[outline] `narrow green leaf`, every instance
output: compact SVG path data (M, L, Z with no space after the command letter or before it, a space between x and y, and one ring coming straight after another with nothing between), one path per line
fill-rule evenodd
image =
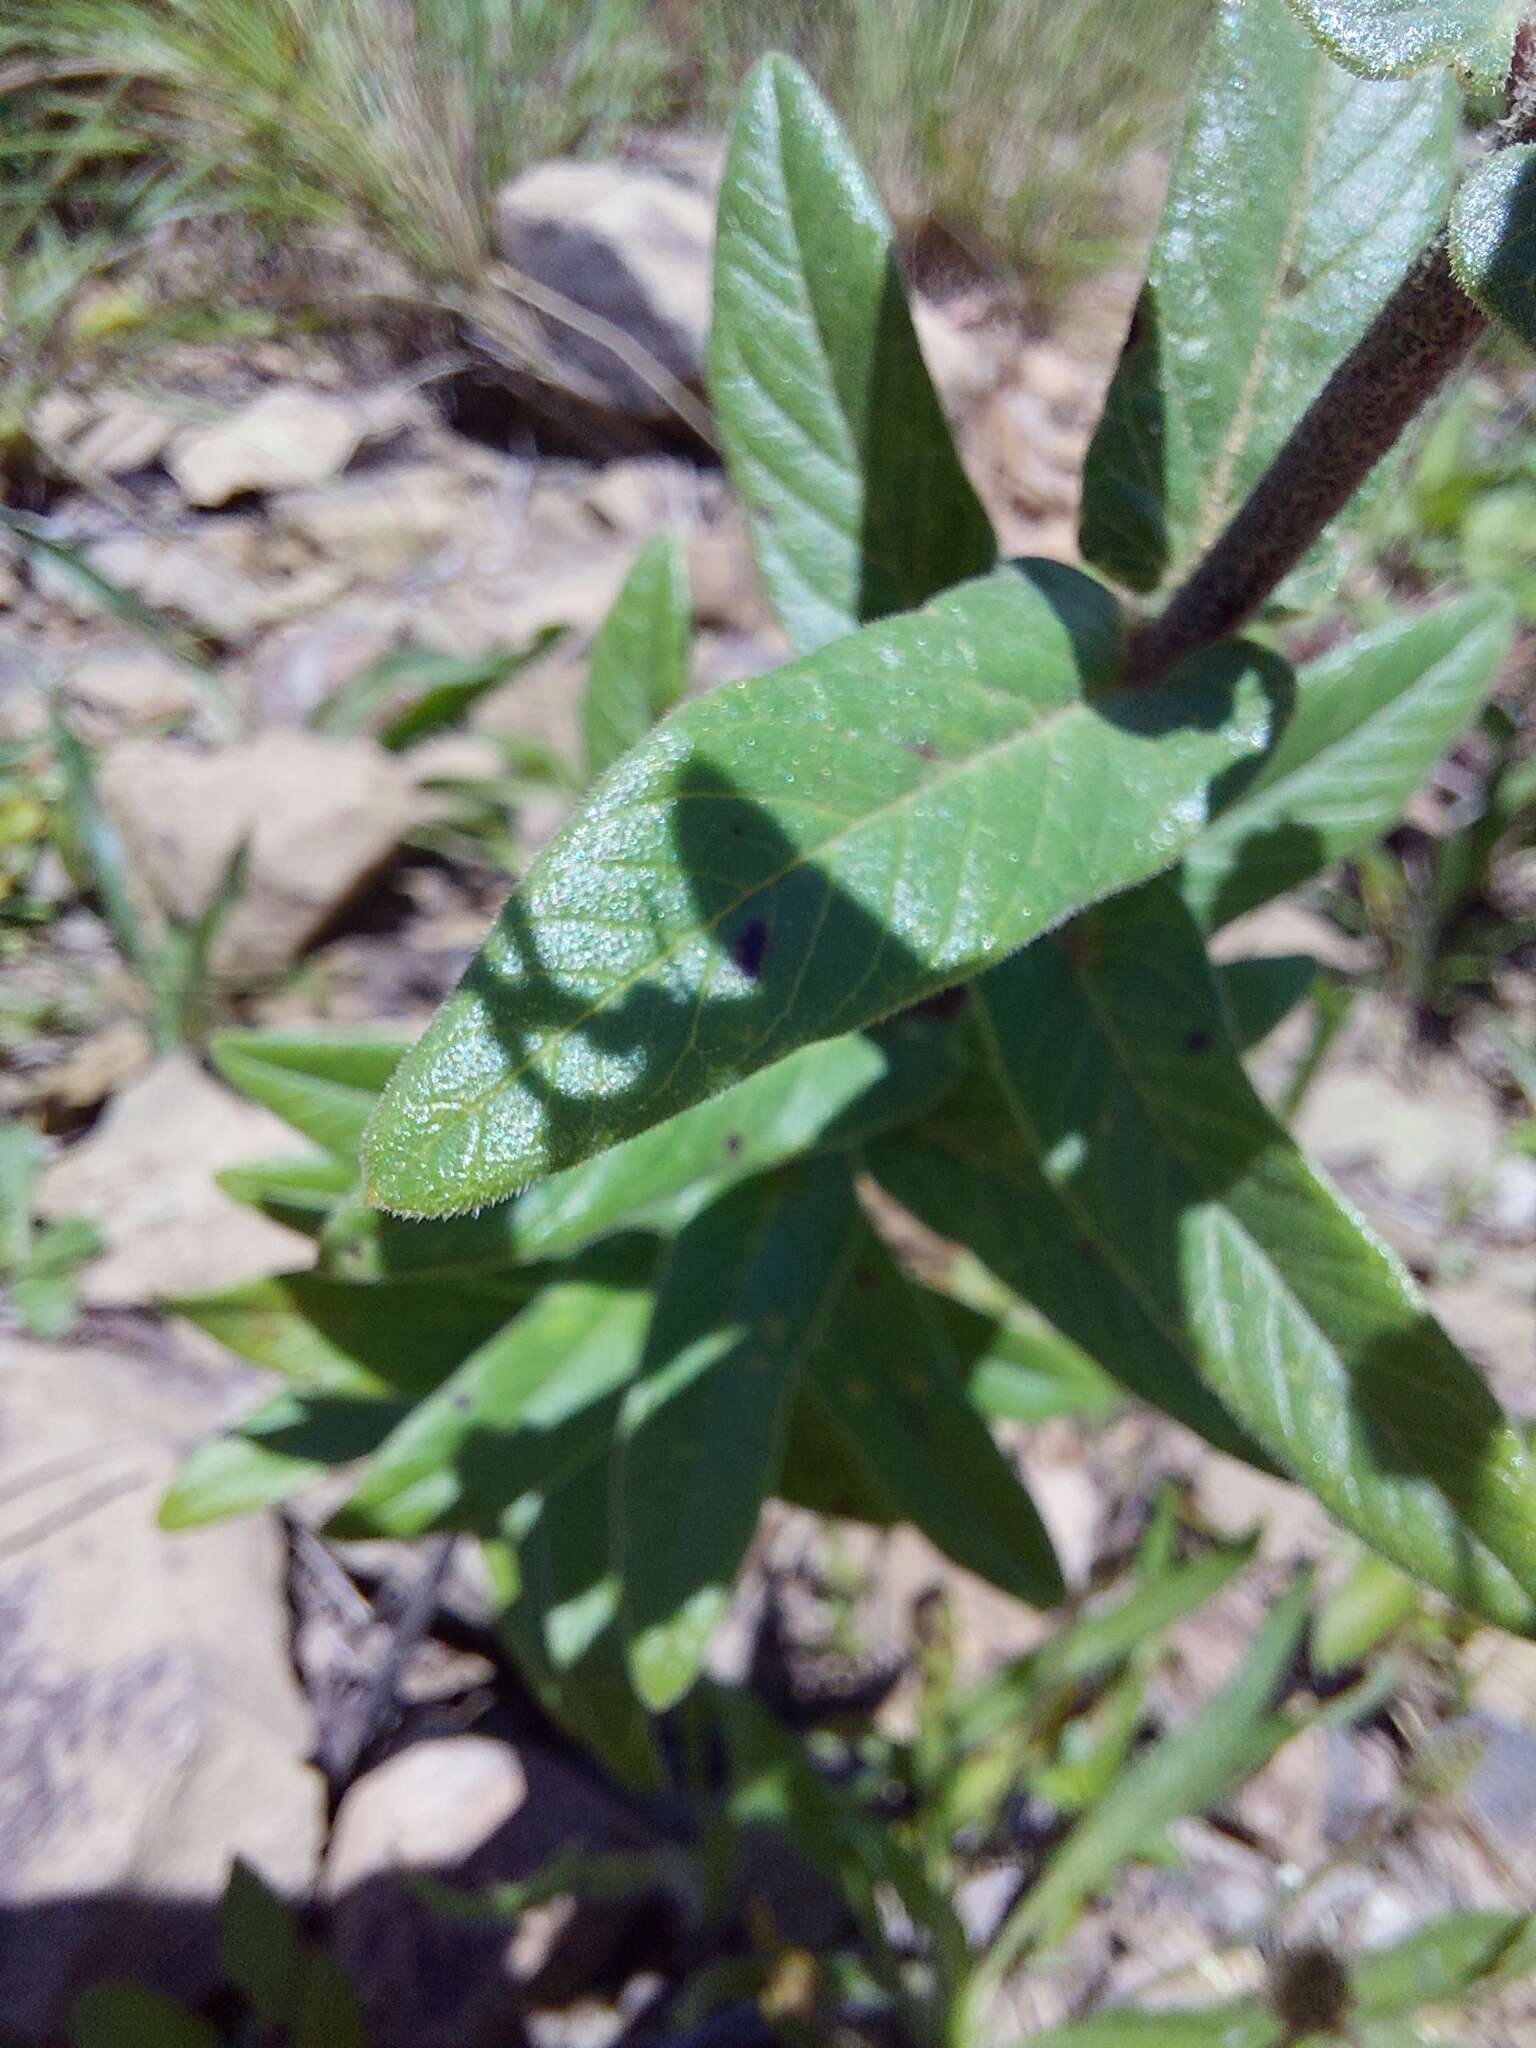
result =
M1368 78L1400 78L1434 66L1454 65L1471 84L1483 88L1502 87L1508 72L1522 0L1289 0L1296 13L1335 61Z
M694 1220L676 1240L662 1278L642 1371L623 1404L615 1515L631 1673L641 1698L656 1711L671 1705L692 1685L778 1471L796 1379L843 1282L858 1235L851 1181L843 1161L800 1163L734 1189Z
M277 1505L335 1469L373 1453L410 1411L405 1403L376 1396L309 1393L287 1388L228 1433L200 1446L185 1459L160 1505L159 1521L167 1529L187 1528Z
M1120 581L1144 591L1181 579L1229 521L1343 354L1352 347L1445 216L1457 119L1457 97L1448 79L1366 84L1337 69L1280 0L1223 0L1200 65L1140 306L1086 464L1081 544L1086 558Z
M170 1998L139 1986L126 1983L94 1985L81 1993L71 2011L70 2038L73 2048L220 2048L213 2027Z
M596 1461L544 1496L530 1496L508 1523L516 1525L521 1587L497 1627L542 1706L557 1723L588 1745L622 1781L659 1789L668 1782L648 1719L630 1683L619 1613L620 1585L604 1502L609 1491L610 1454L606 1449Z
M223 1979L246 1997L256 2018L269 2027L284 2027L292 2020L300 1967L300 1936L295 1912L241 1856L233 1861L220 1914L220 1960Z
M511 1503L527 1492L548 1493L602 1454L612 1434L622 1394L637 1373L653 1304L647 1283L655 1258L655 1240L637 1242L630 1275L582 1278L578 1268L544 1288L521 1314L490 1338L395 1428L330 1526L332 1534L413 1537L433 1527L450 1527L495 1536Z
M866 1024L963 979L1081 906L1173 863L1206 819L1214 785L1265 746L1288 697L1288 671L1272 656L1237 642L1199 655L1154 692L1114 686L1120 615L1100 587L1056 564L1017 565L776 672L691 700L639 745L535 864L462 984L392 1079L365 1146L372 1198L401 1214L448 1214L479 1206L660 1122L809 1042Z
M1505 599L1482 592L1400 618L1337 647L1299 671L1294 715L1253 780L1198 838L1184 859L1184 896L1203 925L1216 927L1304 881L1334 861L1356 853L1392 827L1430 769L1473 718L1509 650L1512 621Z
M1172 1415L1218 1449L1265 1467L1269 1462L1204 1381L1180 1329L1127 1275L1101 1256L1069 1172L1053 1176L1032 1131L1020 1129L1017 1107L994 1077L979 1071L967 1077L936 1117L916 1123L869 1147L870 1170L883 1188L939 1235L967 1245L987 1267L1133 1394Z
M42 1149L38 1135L30 1126L19 1123L0 1124L0 1275L8 1275L25 1266L30 1260L32 1244L32 1205L42 1166Z
M1326 1677L1357 1664L1421 1608L1422 1594L1416 1582L1386 1560L1366 1552L1321 1605L1313 1623L1310 1652L1314 1669Z
M524 1304L541 1280L532 1272L521 1276L463 1278L450 1287L406 1280L365 1285L309 1273L279 1276L197 1296L175 1298L166 1303L237 1354L304 1387L326 1393L424 1393L437 1384Z
M807 1387L822 1425L834 1440L841 1460L893 1517L912 1522L954 1561L1036 1606L1053 1606L1065 1591L1053 1547L1024 1484L996 1446L968 1396L961 1355L952 1343L952 1325L938 1296L908 1281L867 1226L832 1311L812 1351Z
M1276 955L1245 958L1223 964L1216 971L1234 1043L1245 1054L1257 1047L1312 993L1320 970L1316 959L1309 955Z
M1431 1318L1405 1270L1340 1201L1254 1094L1226 1030L1217 987L1197 932L1171 884L1155 884L1089 914L1059 941L1034 947L988 977L974 998L1018 1139L1072 1210L1095 1261L1084 1277L1102 1267L1135 1293L1271 1458L1381 1553L1487 1618L1516 1629L1536 1629L1536 1474L1526 1447L1475 1370Z
M1529 1914L1463 1910L1438 1918L1397 1944L1360 1957L1351 1973L1353 1994L1360 2013L1373 2018L1406 2014L1427 2006L1463 2001L1474 1995L1486 1980L1504 1980L1515 1951L1528 1948L1535 1924ZM1526 1969L1536 1967L1536 1947L1521 1959Z
M320 1234L339 1202L358 1184L355 1161L328 1153L310 1157L280 1158L251 1162L219 1171L214 1178L224 1193L311 1237Z
M538 1182L521 1196L468 1217L412 1222L361 1207L333 1234L327 1258L332 1269L369 1277L427 1271L498 1270L511 1261L567 1256L619 1228L672 1232L731 1185L810 1150L850 1148L938 1103L959 1075L951 1030L947 1022L908 1012L867 1035L854 1033L806 1047L716 1096L572 1168Z
M969 2010L980 2020L998 1986L1029 1947L1062 1936L1084 1903L1149 1839L1178 1819L1210 1811L1267 1761L1299 1725L1274 1713L1304 1627L1309 1583L1304 1576L1274 1607L1254 1637L1239 1673L1189 1722L1142 1752L1102 1799L1077 1824L1010 1917L975 1976Z
M614 604L593 641L583 715L587 776L596 778L643 737L685 692L692 631L691 595L686 564L676 539L668 532L654 536L641 549Z
M959 1359L970 1403L986 1418L1036 1424L1063 1414L1105 1420L1121 1402L1117 1386L1079 1347L1046 1326L1028 1327L1003 1319L991 1319L943 1296L936 1296L939 1311L946 1325L949 1342Z
M912 327L890 223L830 110L804 73L785 57L769 56L749 76L731 128L718 212L709 375L711 394L733 479L751 515L758 562L772 600L796 647L808 651L882 615L903 611L992 566L997 550L989 523L960 464Z
M397 752L458 723L480 698L532 664L562 635L561 627L544 628L523 648L497 647L470 658L416 645L390 653L357 672L317 706L308 722L314 730L335 735L351 735L376 729L380 745Z
M1253 1561L1257 1542L1218 1547L1189 1563L1136 1581L1132 1591L1108 1604L1092 1607L1069 1622L1042 1645L992 1675L963 1698L950 1724L950 1739L957 1749L970 1749L995 1737L1020 1715L1028 1701L1044 1692L1071 1691L1114 1672L1128 1659L1224 1590Z
M1497 151L1473 170L1458 191L1451 219L1450 246L1454 270L1463 288L1489 315L1531 348L1536 348L1536 145L1526 144Z
M326 1151L347 1159L357 1159L366 1125L388 1080L408 1049L405 1042L363 1034L317 1033L295 1035L254 1031L223 1031L213 1038L209 1050L216 1068L233 1087L269 1109Z

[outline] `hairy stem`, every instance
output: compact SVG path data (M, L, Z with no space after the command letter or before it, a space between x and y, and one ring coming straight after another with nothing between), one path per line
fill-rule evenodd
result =
M1489 322L1462 290L1452 272L1445 230L1429 244L1357 345L1332 374L1230 523L1158 617L1141 628L1132 642L1130 673L1136 682L1152 682L1183 657L1232 633L1245 624L1307 552L1468 353ZM1536 20L1529 20L1518 33L1509 89L1509 116L1500 126L1496 147L1536 140Z

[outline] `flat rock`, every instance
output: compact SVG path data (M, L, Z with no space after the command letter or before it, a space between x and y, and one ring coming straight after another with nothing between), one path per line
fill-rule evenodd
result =
M190 1053L167 1055L114 1097L93 1131L50 1164L40 1188L39 1208L50 1217L81 1216L95 1223L105 1239L104 1255L83 1269L81 1297L92 1306L142 1306L166 1296L219 1287L313 1262L310 1241L229 1198L214 1184L217 1171L255 1159L309 1150L304 1141L267 1111L244 1100L205 1074Z
M67 670L65 686L69 695L98 719L105 734L115 735L180 719L192 712L201 700L197 682L182 665L144 643L130 643L89 653Z
M415 814L410 778L402 764L365 739L330 738L308 732L276 730L208 752L162 740L128 741L106 755L99 773L100 796L122 834L131 865L160 905L182 919L195 919L211 901L239 844L248 843L249 863L245 890L223 926L214 957L218 972L231 977L258 977L284 968L378 870Z
M184 497L194 505L214 508L243 493L288 490L321 482L344 469L370 432L370 412L356 401L295 385L280 385L266 389L220 423L183 430L167 452L166 464Z
M219 1383L161 1359L22 1343L9 1346L0 1386L0 1598L7 1651L0 1700L0 2030L9 2039L61 2039L69 2003L87 1983L128 1975L190 2002L205 1996L217 1973L216 1909L234 1855L249 1860L281 1891L302 1895L312 1884L322 1837L322 1787L305 1762L314 1732L288 1662L281 1548L274 1523L258 1518L172 1536L156 1527L157 1503L182 1454L223 1418Z
M307 490L285 494L274 501L270 511L278 528L297 534L318 551L338 559L353 575L386 577L411 568L458 537L469 538L475 525L474 480L464 469L443 464L415 463L341 479Z
M73 441L69 449L70 462L84 474L117 478L151 466L161 457L181 425L177 414L128 392L103 392L96 399L96 416Z
M657 172L619 163L558 160L535 165L501 190L494 207L497 254L521 273L612 325L684 384L700 385L708 325L714 208L705 193ZM578 390L631 419L654 421L669 417L669 408L657 391L607 344L552 318L545 323L551 351Z

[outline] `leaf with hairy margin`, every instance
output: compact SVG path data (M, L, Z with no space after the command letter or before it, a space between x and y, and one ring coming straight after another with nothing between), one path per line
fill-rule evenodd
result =
M1442 220L1450 194L1459 101L1449 78L1368 84L1341 71L1310 38L1282 0L1223 0L1201 60L1140 305L1085 466L1081 543L1085 557L1112 577L1144 592L1179 581L1223 530L1343 355L1355 344Z
M944 1020L907 1012L868 1034L849 1034L806 1047L718 1095L572 1168L538 1182L519 1197L467 1217L409 1222L359 1205L330 1236L328 1267L363 1277L430 1271L496 1270L512 1261L567 1256L617 1229L677 1230L730 1185L808 1151L853 1147L936 1104L959 1077L952 1031Z
M1401 78L1432 67L1453 65L1469 84L1484 91L1502 86L1508 73L1523 0L1289 0L1296 14L1336 62L1368 78Z
M1150 691L1117 684L1120 613L1099 585L1057 564L1012 565L899 619L879 623L770 675L727 686L681 707L630 754L535 863L461 985L392 1077L364 1147L370 1198L399 1214L442 1215L481 1206L656 1124L811 1042L870 1023L968 977L1081 907L1175 863L1225 792L1220 785L1268 745L1289 701L1290 673L1277 657L1240 642L1206 650Z
M1473 170L1458 192L1451 219L1450 250L1454 271L1464 290L1494 319L1530 349L1536 349L1536 145L1527 144L1499 150Z
M992 528L962 468L920 351L908 309L890 223L829 108L801 69L783 56L769 56L750 74L732 124L719 202L709 372L711 395L732 476L750 514L757 559L770 597L794 644L807 652L874 618L906 610L991 567L997 556Z
M1069 1205L1093 1256L1093 1270L1077 1265L1078 1285L1092 1291L1100 1266L1131 1287L1270 1458L1376 1550L1487 1619L1518 1630L1536 1631L1536 1463L1476 1370L1432 1319L1405 1269L1347 1208L1254 1093L1227 1032L1218 989L1197 930L1171 884L1160 882L1094 910L1060 938L1022 954L979 984L974 997L981 1037L1020 1144Z

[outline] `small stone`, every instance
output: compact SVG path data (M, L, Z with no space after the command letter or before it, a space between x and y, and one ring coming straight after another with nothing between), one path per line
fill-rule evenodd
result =
M382 866L417 813L408 768L368 740L274 730L206 753L168 740L129 740L107 754L99 770L100 797L123 836L132 865L160 905L186 922L197 918L213 899L241 842L249 847L244 890L223 924L215 949L215 970L233 979L262 977L285 967Z
M620 330L673 376L691 387L701 383L708 322L714 222L712 202L701 192L657 172L618 163L559 160L535 165L503 189L494 205L497 254L517 270ZM655 421L670 417L670 407L653 386L609 346L552 317L545 324L550 351L578 389L633 420Z
M1504 1238L1522 1240L1536 1234L1536 1158L1516 1154L1502 1159L1494 1166L1489 1191L1481 1207L1490 1227Z
M125 393L103 393L97 402L97 416L73 443L69 451L72 464L86 474L117 478L149 467L159 459L179 429L177 417Z
M179 719L189 714L200 701L196 682L184 667L152 648L142 645L129 645L88 654L67 671L65 686L70 696L99 716L110 733L122 733Z
M53 1162L42 1177L38 1206L45 1217L81 1217L97 1225L105 1241L104 1255L83 1268L81 1298L92 1307L145 1306L161 1298L232 1285L270 1272L312 1263L311 1242L222 1193L213 1176L225 1168L260 1158L306 1151L306 1143L269 1112L244 1100L205 1074L190 1053L167 1055L116 1094L92 1131Z
M280 529L296 533L315 549L338 558L354 576L387 577L410 568L460 536L468 540L475 526L475 500L465 471L444 465L419 463L350 478L315 489L286 494L273 502L272 517Z
M343 470L364 440L369 422L357 404L296 385L270 387L225 420L214 425L183 430L170 447L165 463L188 502L198 506L217 507L243 492L285 490L319 483Z

